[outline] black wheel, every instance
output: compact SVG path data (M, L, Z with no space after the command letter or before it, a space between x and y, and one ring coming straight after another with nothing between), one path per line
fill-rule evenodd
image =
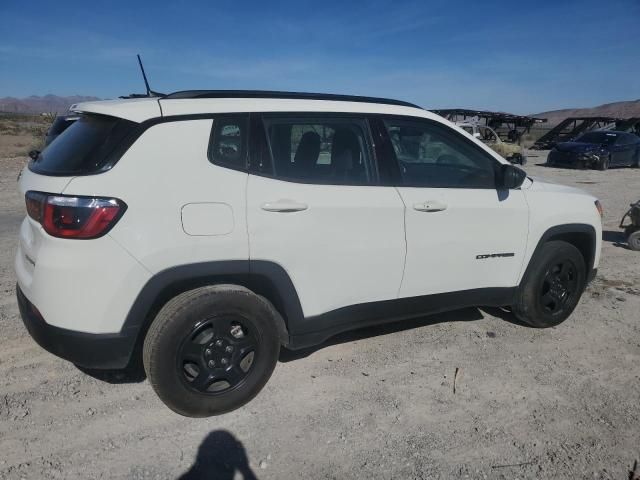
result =
M630 233L627 238L627 242L630 249L636 251L640 251L640 229L639 229Z
M607 155L609 156L602 157L599 162L597 166L598 170L599 170L603 171L608 169L610 165L611 155Z
M185 416L204 417L224 413L240 407L255 397L269 379L277 362L280 344L275 317L277 313L268 301L243 287L232 285L217 285L198 288L181 294L169 301L160 311L153 322L145 338L143 350L144 367L151 384L162 401L174 411Z
M517 318L531 326L540 328L556 326L564 321L573 311L577 304L584 289L586 276L586 269L583 256L575 246L562 241L551 241L544 244L532 259L518 290L513 310Z

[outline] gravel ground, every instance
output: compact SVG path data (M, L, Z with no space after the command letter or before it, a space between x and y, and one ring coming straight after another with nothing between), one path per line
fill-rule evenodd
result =
M627 479L640 450L640 254L626 249L616 224L630 202L640 199L640 170L580 171L552 169L540 165L546 156L539 153L526 168L530 174L583 188L599 196L605 208L605 239L599 277L589 287L573 316L558 328L537 330L518 325L509 314L494 310L470 309L344 334L317 349L294 354L286 351L264 391L246 407L224 416L198 420L180 417L163 406L145 380L129 375L89 375L40 349L29 337L20 321L14 296L13 258L24 207L14 182L24 158L0 158L0 478L230 478L550 478Z

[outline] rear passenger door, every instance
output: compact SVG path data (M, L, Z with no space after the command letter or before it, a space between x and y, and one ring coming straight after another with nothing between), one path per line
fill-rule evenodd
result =
M285 269L297 290L305 318L310 318L345 306L396 298L401 282L405 252L403 204L395 188L376 186L377 176L368 124L364 116L312 114L274 114L254 115L251 124L253 138L247 194L250 261L263 260L276 263ZM311 325L306 329L323 328Z
M521 190L497 190L496 175L501 164L482 148L453 129L436 121L406 117L384 117L380 127L388 136L390 147L387 151L399 173L395 182L405 204L407 247L406 262L400 297L407 297L497 287L512 287L516 285L524 257L528 231L528 206Z

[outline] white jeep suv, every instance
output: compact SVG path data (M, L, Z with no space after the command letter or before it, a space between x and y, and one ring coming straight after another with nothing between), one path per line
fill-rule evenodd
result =
M534 327L556 326L570 315L598 264L601 244L601 221L597 199L579 190L534 180L470 135L440 117L408 103L383 99L334 95L244 91L186 91L161 97L81 103L71 109L81 117L23 169L19 183L28 214L21 226L15 266L18 280L17 295L23 321L33 338L46 350L86 368L123 368L141 356L146 373L157 394L173 411L190 416L208 416L236 409L254 397L269 379L282 347L297 349L314 345L347 329L469 306L509 306L518 319Z

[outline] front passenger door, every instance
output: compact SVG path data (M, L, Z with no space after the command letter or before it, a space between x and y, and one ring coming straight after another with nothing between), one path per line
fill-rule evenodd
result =
M400 171L397 188L405 205L405 219L407 242L407 254L404 274L399 297L409 297L482 288L511 287L516 285L522 266L528 234L528 208L522 190L497 190L496 185L496 172L501 163L467 137L438 122L404 117L386 117L384 123L393 148L389 153L393 155Z
M636 139L634 135L623 133L618 135L614 148L615 148L617 158L615 162L616 165L623 165L627 166L634 165L637 149Z

